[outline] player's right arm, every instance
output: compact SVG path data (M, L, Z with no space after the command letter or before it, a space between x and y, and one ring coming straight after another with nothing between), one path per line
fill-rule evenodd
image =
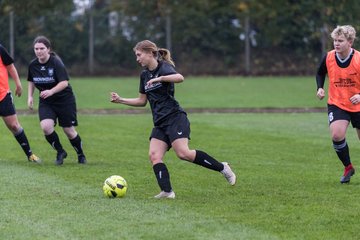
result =
M317 96L321 101L325 96L325 92L324 87L325 79L327 74L327 70L326 61L327 55L326 53L324 57L323 57L321 62L319 66L316 74L317 92Z
M29 109L31 109L32 111L33 107L33 95L35 88L35 86L33 82L29 81L28 82L28 105Z
M139 96L136 98L125 98L121 97L115 92L111 92L110 95L110 101L113 103L117 103L124 104L129 106L140 107L146 106L147 102L147 98L146 94L139 93Z

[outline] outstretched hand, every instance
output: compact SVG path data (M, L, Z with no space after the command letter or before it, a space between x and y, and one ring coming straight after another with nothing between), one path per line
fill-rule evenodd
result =
M110 95L110 102L117 103L121 102L120 101L120 96L115 92L111 92Z

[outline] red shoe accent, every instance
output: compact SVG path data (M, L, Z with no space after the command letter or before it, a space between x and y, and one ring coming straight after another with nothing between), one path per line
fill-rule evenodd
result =
M346 167L345 168L343 176L347 176L347 175L352 168L353 170L353 168L352 164L350 164Z

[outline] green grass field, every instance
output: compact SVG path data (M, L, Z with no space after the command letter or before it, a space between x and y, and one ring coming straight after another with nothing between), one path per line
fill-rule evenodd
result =
M356 174L349 185L339 184L342 167L332 147L328 131L326 113L226 114L193 114L189 115L192 128L190 147L206 151L221 161L228 161L238 176L237 186L231 187L221 174L178 160L171 150L165 160L169 168L176 196L175 200L157 200L152 197L159 192L147 155L149 134L152 126L150 114L88 115L80 115L78 130L84 140L84 148L88 157L88 164L84 166L77 165L75 153L61 131L57 129L63 143L69 154L62 167L53 165L55 153L43 138L36 115L19 115L20 120L30 139L33 150L45 160L42 165L29 164L15 140L5 126L1 127L0 186L0 239L226 239L357 239L359 228L357 221L359 214L359 181ZM219 101L217 107L323 107L325 102L316 101L314 82L309 78L278 78L240 79L241 84L234 78L214 79L195 79L182 85L177 92L177 99L188 108L210 107L215 94ZM108 79L102 82L82 79L73 83L78 99L78 105L84 108L111 108L119 105L108 103L108 96L104 97L111 89L124 89L124 96L137 96L137 81ZM104 197L101 189L103 181L112 174L122 175L129 183L128 195L122 199L109 199ZM354 131L349 128L348 141L355 166L359 165L360 147ZM239 88L244 85L239 96L233 88L231 94L215 90L221 86L220 82L227 84L232 81ZM198 100L193 101L195 93L199 93ZM283 94L278 93L281 86Z
M183 108L255 108L274 107L278 108L289 107L321 107L325 106L325 102L318 101L316 97L316 89L315 78L307 77L260 77L256 78L242 77L186 77L184 82L176 85L175 95L177 100L180 102ZM119 105L109 103L109 95L110 91L117 91L121 96L128 97L138 97L139 81L137 76L130 78L93 78L71 79L70 82L77 96L79 109L127 109L131 107ZM27 83L23 80L24 93L24 97L20 98L15 98L15 102L18 109L26 109Z

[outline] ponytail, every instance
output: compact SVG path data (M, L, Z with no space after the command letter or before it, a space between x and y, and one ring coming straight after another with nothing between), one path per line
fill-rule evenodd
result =
M175 64L171 57L171 54L169 50L164 48L159 48L158 51L158 60L160 61L164 61L169 63L170 64L175 67Z

